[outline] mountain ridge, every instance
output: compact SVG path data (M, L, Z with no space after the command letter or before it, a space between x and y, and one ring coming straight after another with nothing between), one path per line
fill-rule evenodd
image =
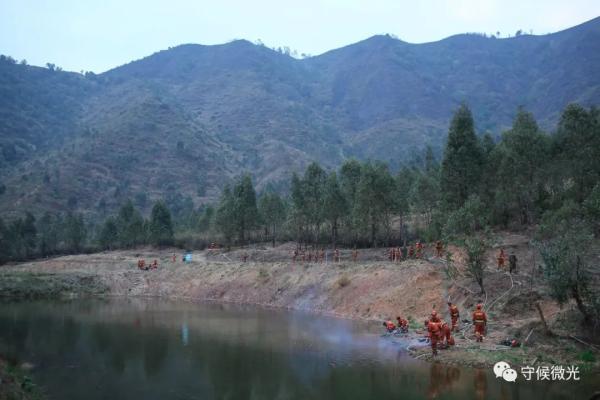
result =
M244 40L218 45L183 44L98 74L80 74L15 64L6 59L0 60L0 181L7 189L0 196L0 215L15 215L24 209L61 211L78 210L98 214L114 209L126 198L136 198L141 209L157 198L170 196L173 204L200 204L215 200L224 184L242 171L251 171L260 190L268 186L285 191L292 171L301 171L312 160L332 169L349 157L385 160L395 168L429 145L440 154L451 114L464 101L472 107L479 133L488 131L498 135L509 126L519 105L531 110L545 130L552 131L565 104L575 101L587 106L600 103L600 18L550 35L524 35L504 40L469 34L456 35L434 42L411 44L382 34L311 58L299 59Z

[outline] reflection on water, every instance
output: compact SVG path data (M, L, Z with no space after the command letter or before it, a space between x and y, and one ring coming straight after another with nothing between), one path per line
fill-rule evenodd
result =
M0 352L35 364L34 377L51 399L368 399L514 399L543 398L576 398L592 391L582 384L537 384L533 382L509 383L499 381L488 370L473 370L415 361L404 353L401 345L379 337L379 328L342 320L317 317L312 315L219 305L204 305L163 301L134 299L130 300L74 300L66 302L0 303Z

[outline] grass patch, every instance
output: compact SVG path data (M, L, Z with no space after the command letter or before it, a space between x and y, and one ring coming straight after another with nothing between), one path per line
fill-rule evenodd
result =
M261 280L268 280L270 276L268 271L263 267L261 267L258 272L258 278Z
M581 352L578 356L579 360L586 362L592 362L592 363L596 361L596 358L592 351L588 350Z

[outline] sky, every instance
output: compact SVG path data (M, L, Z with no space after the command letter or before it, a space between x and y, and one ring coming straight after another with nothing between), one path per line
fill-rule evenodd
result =
M26 59L31 65L44 65L49 62L71 71L92 71L99 73L161 50L184 43L221 44L235 39L260 40L269 47L287 46L301 53L315 55L365 39L373 35L388 33L408 42L417 43L436 41L455 34L468 32L513 34L518 30L542 34L559 31L600 16L600 0L439 0L435 1L373 0L366 1L344 0L313 0L293 1L271 0L215 0L209 1L171 0L0 0L0 54L9 55L18 60Z

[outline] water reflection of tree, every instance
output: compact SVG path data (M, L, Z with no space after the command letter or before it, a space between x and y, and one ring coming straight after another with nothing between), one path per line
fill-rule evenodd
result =
M157 375L161 370L168 353L168 348L169 340L167 333L162 329L156 329L149 335L145 335L140 338L142 343L144 364L144 369L147 377L151 377Z

